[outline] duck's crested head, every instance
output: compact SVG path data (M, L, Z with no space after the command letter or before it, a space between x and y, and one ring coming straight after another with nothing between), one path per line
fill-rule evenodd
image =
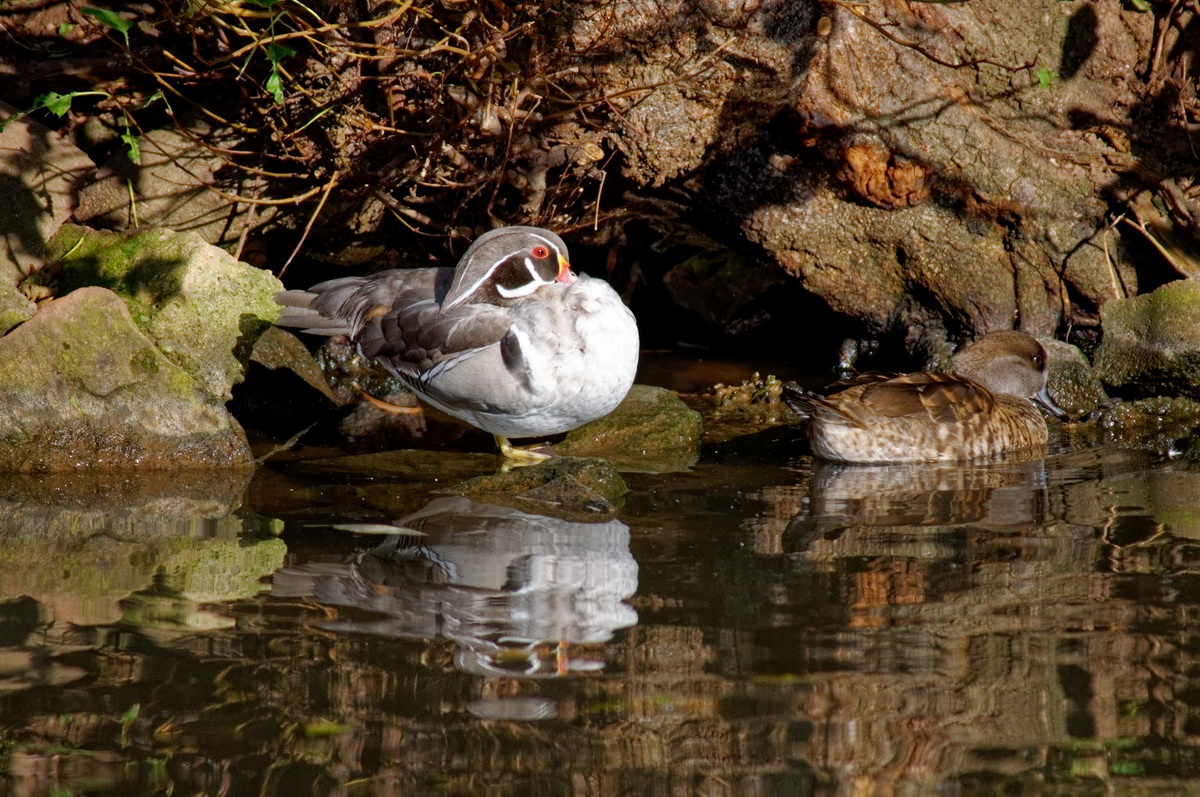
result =
M954 372L973 381L995 394L1013 395L1032 400L1049 413L1063 420L1069 419L1067 413L1054 402L1047 389L1047 376L1048 358L1045 348L1035 339L1027 334L1011 330L1004 330L989 333L965 347L951 358Z
M443 301L444 306L449 307L467 302L502 304L529 296L544 285L575 282L576 277L570 269L566 245L556 234L544 229L524 226L511 226L496 229L482 235L469 247L457 265L454 278Z

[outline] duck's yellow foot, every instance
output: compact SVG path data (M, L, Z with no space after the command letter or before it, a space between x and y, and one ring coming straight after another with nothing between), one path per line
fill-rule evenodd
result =
M514 465L520 466L536 464L555 457L555 455L546 451L544 446L524 447L515 447L504 437L495 435L501 454Z
M404 406L398 405L379 399L360 389L359 392L363 399L373 406L380 410L394 414L418 414L422 412L422 408L419 405L415 406Z

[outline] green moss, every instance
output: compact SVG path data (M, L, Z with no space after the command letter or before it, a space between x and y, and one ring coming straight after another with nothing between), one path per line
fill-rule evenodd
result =
M59 273L55 287L59 296L82 287L97 285L110 289L126 303L136 324L172 362L189 372L203 389L218 399L229 400L231 386L241 380L255 341L274 321L280 310L272 298L283 286L271 274L240 262L192 234L153 229L124 234L93 231L74 225L65 225L51 246L59 258Z
M569 433L564 441L554 447L561 454L576 457L601 457L610 461L622 470L653 472L668 472L688 469L698 460L702 429L701 415L692 410L670 391L663 388L635 385L621 404L609 415L585 425Z

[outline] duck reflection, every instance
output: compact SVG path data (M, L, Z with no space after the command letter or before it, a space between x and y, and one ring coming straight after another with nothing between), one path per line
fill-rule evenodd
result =
M1052 511L1048 497L1045 464L1043 459L1002 465L970 465L937 463L926 465L848 465L818 461L814 463L808 507L794 519L791 531L807 539L834 536L849 527L913 527L970 525L1000 529L1047 522Z
M307 597L325 604L368 612L374 616L356 619L348 615L323 627L341 631L418 638L447 638L456 642L455 665L473 674L532 678L561 676L571 672L603 668L603 660L592 646L608 641L616 630L637 624L637 612L623 601L637 592L638 567L629 549L629 527L615 519L604 523L573 522L457 497L445 497L398 521L396 534L347 563L315 563L281 569L275 576L271 594L284 597Z

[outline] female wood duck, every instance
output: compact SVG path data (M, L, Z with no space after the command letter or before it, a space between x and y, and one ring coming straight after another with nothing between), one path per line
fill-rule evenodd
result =
M1070 419L1048 394L1046 383L1047 356L1043 347L1031 336L1013 330L988 333L952 357L953 374L924 373L898 374L865 373L831 386L834 392L820 397L791 384L785 386L782 398L795 413L810 420L809 435L814 453L829 460L863 463L893 463L982 460L1013 452L1037 453L1045 448L1049 434L1039 407L1062 420Z

